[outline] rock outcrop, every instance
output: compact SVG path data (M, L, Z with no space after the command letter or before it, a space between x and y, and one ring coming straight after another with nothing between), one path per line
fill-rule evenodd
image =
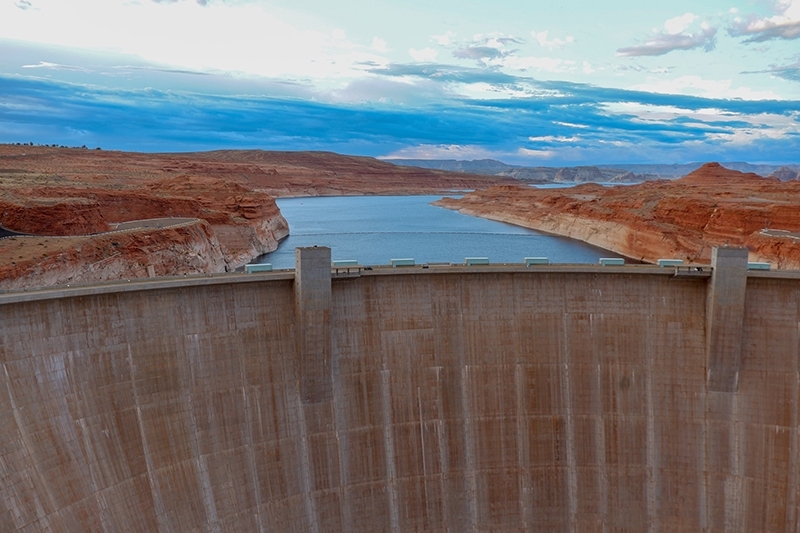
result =
M274 250L288 233L288 226L271 195L232 181L200 175L136 172L136 166L112 153L76 150L41 149L28 168L0 169L0 225L6 229L31 235L0 239L0 289L31 288L70 283L81 283L140 277L223 272L233 270L261 254ZM0 165L12 160L17 167L25 167L27 154L9 154L1 149ZM51 160L53 152L69 152L62 162ZM101 177L96 173L101 169L109 174ZM156 218L158 223L144 222Z
M775 178L782 180L780 181L800 180L800 169L784 166L779 168L769 176Z
M231 268L235 268L248 262L254 257L274 250L281 239L288 235L289 229L273 198L266 193L250 190L241 185L219 179L193 176L167 178L154 183L148 188L158 197L166 197L182 203L183 212L207 221L210 225Z
M0 257L4 258L0 273L0 290L140 277L209 273L230 271L248 262L254 257L275 249L281 239L288 235L288 226L272 197L222 180L189 177L163 180L136 191L93 188L29 188L24 191L30 201L0 199L1 222L7 228L34 235L0 239ZM118 224L129 229L116 231Z
M655 263L658 258L679 258L690 263L708 263L713 246L747 246L752 261L767 261L779 268L800 269L800 238L792 233L800 230L800 182L781 182L777 179L729 170L716 163L710 163L675 181L655 181L632 186L608 188L593 184L561 189L539 189L515 186L496 187L468 194L460 199L445 198L436 204L468 214L494 219L581 240L638 260Z
M201 219L160 229L133 229L80 237L13 237L0 240L0 256L7 258L0 266L0 290L13 290L148 277L202 274L225 271L231 264L210 225Z

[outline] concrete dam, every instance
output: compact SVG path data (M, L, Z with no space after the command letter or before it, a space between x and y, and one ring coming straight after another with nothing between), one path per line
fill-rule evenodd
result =
M0 294L0 532L553 532L795 532L799 530L800 272L748 272L746 250L716 249L711 268L548 266L415 267L333 272L328 248L298 248L296 271L158 280Z

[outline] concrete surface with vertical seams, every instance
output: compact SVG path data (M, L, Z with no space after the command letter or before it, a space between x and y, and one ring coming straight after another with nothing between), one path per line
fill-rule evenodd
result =
M710 391L725 392L736 392L741 360L742 327L744 320L748 253L746 249L734 248L714 248L712 252L712 263L713 271L708 293L707 320L708 386Z
M331 299L331 251L329 247L315 247L296 248L295 303L301 378L301 395L304 403L312 403L328 402L332 401L330 321Z
M330 260L300 256L300 272L169 280L0 295L0 531L272 532L397 531L613 531L756 532L799 531L800 273L741 271L718 258L716 276L675 277L672 270L654 267L515 267L380 269L345 278L331 277ZM707 307L736 305L742 318L737 331L707 318ZM711 296L732 275L747 289L727 303ZM717 330L738 334L738 351L728 339L710 342Z

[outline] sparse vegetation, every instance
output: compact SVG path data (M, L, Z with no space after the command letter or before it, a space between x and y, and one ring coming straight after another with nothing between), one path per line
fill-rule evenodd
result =
M49 144L47 143L35 143L32 141L28 142L17 142L7 143L8 145L13 146L20 146L43 147L47 147L69 149L82 149L87 150L89 149L85 144L80 146L76 146L60 145L56 143ZM98 150L103 150L99 145L93 149Z

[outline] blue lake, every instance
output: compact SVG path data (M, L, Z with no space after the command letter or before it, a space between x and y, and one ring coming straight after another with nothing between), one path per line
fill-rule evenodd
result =
M465 257L488 257L492 263L522 263L524 257L546 256L554 263L597 263L600 257L620 257L614 253L570 239L545 234L517 226L470 216L430 205L441 196L345 196L278 199L277 203L290 227L290 236L283 240L276 251L259 257L256 262L271 263L275 269L294 268L295 248L315 245L331 247L333 260L357 259L362 266L388 264L391 258L414 258L417 264L446 262L463 263Z

